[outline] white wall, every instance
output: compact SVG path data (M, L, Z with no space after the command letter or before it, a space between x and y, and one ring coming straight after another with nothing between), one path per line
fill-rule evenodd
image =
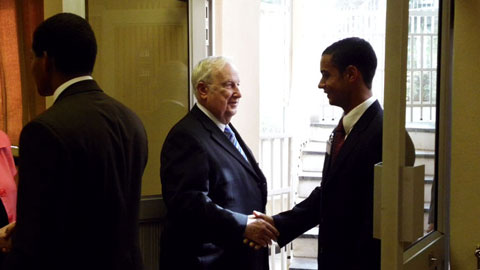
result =
M258 159L260 126L259 117L259 65L258 61L259 57L259 20L260 0L216 0L215 11L215 55L222 55L232 58L234 63L238 70L240 78L240 88L242 96L237 114L232 119L232 123L239 131L243 138Z

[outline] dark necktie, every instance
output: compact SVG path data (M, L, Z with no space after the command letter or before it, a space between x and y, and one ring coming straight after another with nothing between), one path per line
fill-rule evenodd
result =
M335 129L334 129L333 133L332 154L332 163L335 162L335 161L342 146L345 140L345 137L346 133L343 124L343 117L342 117L339 122L339 123Z
M241 154L248 163L248 160L243 150L237 140L234 133L228 125L226 125L225 128L224 133L227 137Z

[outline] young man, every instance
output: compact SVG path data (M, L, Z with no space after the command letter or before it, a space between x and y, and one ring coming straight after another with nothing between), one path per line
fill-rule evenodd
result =
M382 133L383 111L379 103L372 95L371 87L377 64L377 60L374 50L368 42L359 38L347 38L331 44L323 53L320 64L321 79L318 86L326 92L330 105L342 107L344 113L328 142L322 177L322 183L303 201L290 210L271 217L262 214L256 215L275 225L280 233L278 243L283 246L314 226L319 225L318 248L318 270L380 270L380 241L373 238L373 199L374 165L382 160ZM413 154L413 144L407 135L408 154ZM408 165L413 165L414 156L408 156Z
M32 71L40 96L54 96L54 104L24 127L20 137L20 152L17 223L13 237L13 247L4 264L4 269L117 269L131 270L142 268L142 261L138 240L138 220L141 180L147 160L147 138L142 122L131 110L104 93L91 76L96 56L97 48L95 37L90 25L82 18L74 14L60 13L48 19L38 26L34 33Z

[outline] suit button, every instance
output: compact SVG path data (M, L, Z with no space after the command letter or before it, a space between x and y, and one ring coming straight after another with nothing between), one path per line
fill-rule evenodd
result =
M4 188L0 188L0 197L5 197L6 195L6 190Z

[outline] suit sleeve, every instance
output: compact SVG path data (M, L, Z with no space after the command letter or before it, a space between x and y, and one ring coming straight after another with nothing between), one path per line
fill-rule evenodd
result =
M187 132L178 132L170 134L164 144L161 156L161 177L163 194L170 218L174 220L182 226L188 227L188 233L205 240L223 246L233 243L238 243L242 241L247 219L247 215L242 214L223 208L215 203L209 196L209 192L215 184L212 178L215 170L219 170L222 168L210 168L207 151L199 141Z
M13 247L5 262L5 269L26 269L35 268L31 264L39 259L47 261L55 261L54 257L57 249L62 248L61 241L69 239L60 239L62 228L62 221L57 219L62 203L62 192L59 192L58 187L63 180L61 176L65 165L65 153L60 141L53 132L43 125L32 121L22 131L20 138L20 156L16 230L13 236Z
M306 231L319 224L319 219L321 199L321 187L317 187L312 192L310 196L290 210L278 214L273 216L275 227L279 230L280 234L277 242L282 247L299 236Z

